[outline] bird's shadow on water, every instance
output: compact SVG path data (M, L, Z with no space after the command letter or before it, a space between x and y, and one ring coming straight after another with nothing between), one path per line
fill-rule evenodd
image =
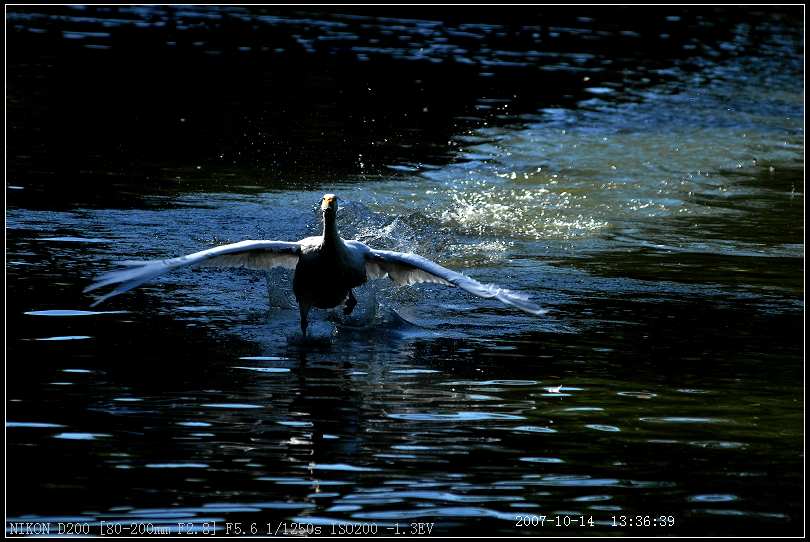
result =
M444 335L409 321L400 315L394 308L379 305L368 310L373 313L370 317L363 315L362 317L346 316L335 310L328 311L320 318L312 322L305 337L300 331L286 332L286 346L302 350L313 349L317 350L330 349L336 346L348 343L355 344L360 343L393 342L418 338L437 338Z
M477 341L483 340L499 342L510 336L521 335L526 332L552 332L560 334L577 333L574 329L555 318L544 316L541 325L533 321L537 317L519 315L526 320L526 329L518 329L510 323L485 329L478 326L453 322L452 314L448 314L446 321L431 319L423 323L419 315L420 306L393 306L397 304L385 299L370 308L363 308L369 312L359 316L342 314L342 308L319 312L311 319L307 335L303 335L299 330L298 309L275 308L261 314L260 321L253 320L250 324L231 331L255 345L262 354L281 355L289 357L304 353L343 354L362 358L365 352L375 351L381 347L397 350L416 341L468 340Z

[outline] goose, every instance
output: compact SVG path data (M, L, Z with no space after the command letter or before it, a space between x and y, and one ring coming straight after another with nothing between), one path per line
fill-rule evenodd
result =
M87 292L113 285L113 290L96 299L93 306L132 289L164 273L186 267L225 267L264 270L281 267L293 270L293 291L299 307L301 332L306 338L309 312L312 308L329 309L344 305L343 314L350 315L357 303L352 290L372 279L388 277L397 285L410 285L418 283L434 283L459 288L482 298L492 298L530 314L539 315L547 312L528 300L528 296L489 284L483 284L467 276L444 267L417 254L374 249L357 240L347 240L340 237L337 226L338 197L333 194L327 194L322 197L320 208L323 219L323 235L304 238L297 242L266 240L246 240L216 247L171 259L120 262L124 268L100 275L83 291Z

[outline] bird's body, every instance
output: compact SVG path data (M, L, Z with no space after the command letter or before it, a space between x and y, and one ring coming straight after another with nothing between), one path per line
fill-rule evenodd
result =
M306 304L321 309L327 309L335 307L347 299L350 290L361 285L366 282L365 269L352 264L345 254L339 253L322 246L318 246L309 251L303 251L296 267L293 279L293 291L299 304Z
M275 267L284 267L294 270L293 291L299 306L302 332L306 336L310 308L330 309L345 303L344 313L349 314L357 303L351 290L360 286L370 279L388 276L397 284L406 285L421 282L430 282L459 287L480 297L494 298L532 314L541 314L546 312L527 300L526 296L479 282L443 267L418 255L372 249L360 241L342 239L338 234L336 220L338 198L328 193L321 201L324 223L323 234L296 242L250 240L217 247L181 257L163 260L122 262L127 268L100 276L85 292L109 285L116 285L114 290L98 299L95 304L131 289L165 272L182 267L203 266L240 267L265 270Z
M310 308L327 309L333 308L349 300L354 300L352 289L360 286L367 281L365 264L359 251L350 249L341 238L329 239L324 237L306 238L301 242L302 248L293 276L293 291L300 308L302 332L306 334L307 316ZM347 305L348 312L352 311L354 304Z

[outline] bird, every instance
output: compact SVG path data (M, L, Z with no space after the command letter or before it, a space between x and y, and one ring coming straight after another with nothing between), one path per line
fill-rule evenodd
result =
M343 239L337 229L338 197L333 194L324 194L320 204L323 226L322 235L309 237L296 242L269 240L247 240L215 247L175 258L143 261L120 261L122 268L99 275L83 292L87 293L108 286L115 286L111 291L96 299L93 306L132 289L164 273L187 267L224 267L263 270L279 267L294 270L292 289L299 307L301 333L306 338L309 321L308 316L312 308L329 309L343 305L343 314L350 315L357 303L353 290L371 279L389 277L396 285L410 285L418 283L434 283L458 288L482 298L492 298L533 315L540 315L547 312L529 300L527 295L488 284L483 284L463 274L453 271L417 254L374 249L359 241Z

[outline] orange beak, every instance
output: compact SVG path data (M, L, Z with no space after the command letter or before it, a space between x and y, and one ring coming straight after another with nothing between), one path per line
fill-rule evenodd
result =
M336 201L337 198L333 195L328 195L323 197L321 208L323 210L334 208Z

